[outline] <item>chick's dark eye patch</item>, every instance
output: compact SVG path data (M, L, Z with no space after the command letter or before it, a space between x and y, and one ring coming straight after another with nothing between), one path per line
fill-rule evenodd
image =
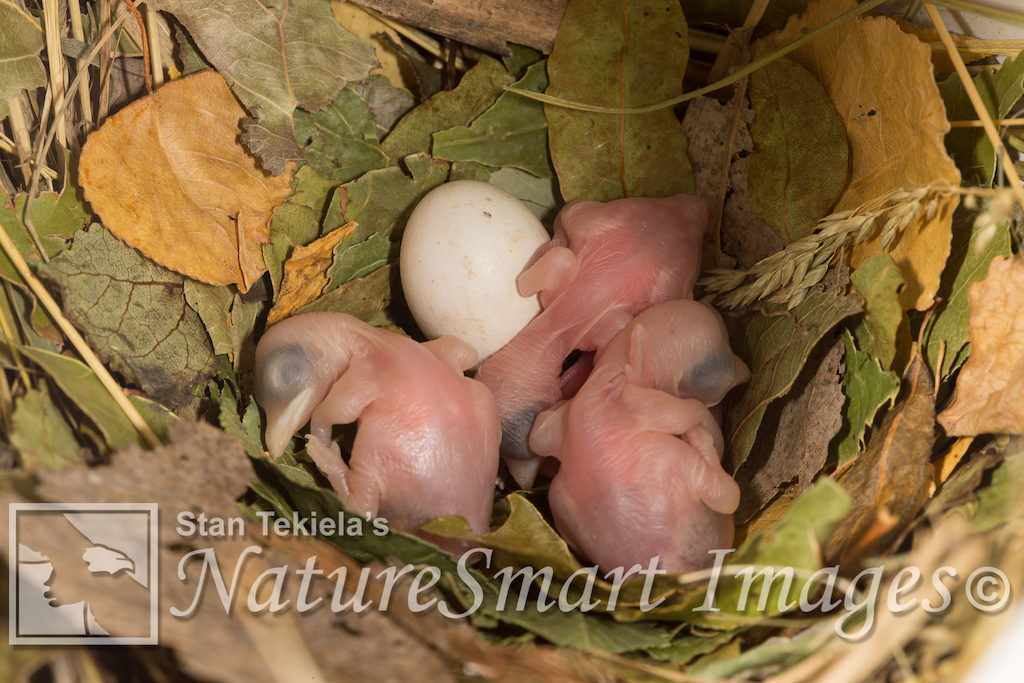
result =
M303 349L296 345L289 345L276 350L264 361L264 371L261 375L261 382L264 393L269 396L280 396L284 394L294 394L296 390L309 382L312 374L312 367Z
M702 399L708 399L716 396L728 388L733 378L734 363L731 351L725 349L708 356L695 366L688 377L684 377L680 383L680 391L685 390Z

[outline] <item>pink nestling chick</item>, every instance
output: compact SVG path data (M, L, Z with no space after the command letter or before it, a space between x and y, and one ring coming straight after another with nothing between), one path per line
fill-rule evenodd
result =
M710 564L709 549L730 547L733 537L732 515L739 502L739 487L719 464L723 450L722 434L707 405L750 376L745 365L731 352L721 319L708 307L692 300L667 302L647 310L620 332L596 358L594 369L575 397L539 414L530 436L530 447L539 454L558 458L560 465L549 489L549 502L558 529L568 542L606 570L647 564L658 557L658 567L671 572L687 572ZM699 397L680 397L677 392L694 392Z
M748 367L731 349L727 328L721 316L713 307L692 299L681 299L655 304L638 315L597 354L594 364L627 366L631 361L630 354L637 354L640 347L643 351L642 358L632 358L634 365L641 360L644 375L636 380L661 391L681 397L698 399L708 406L717 405L732 388L747 381L751 377Z
M476 376L494 392L502 425L502 454L519 485L531 485L539 462L529 451L527 439L536 415L562 398L561 372L565 359L573 350L590 351L600 349L636 315L656 302L690 297L699 272L699 259L707 215L706 204L697 196L681 195L665 198L628 198L609 202L579 201L568 204L556 218L553 240L541 247L516 282L523 296L539 293L542 310L511 341L483 362Z
M292 317L268 329L256 349L256 395L267 414L266 444L272 458L280 455L295 432L308 421L307 451L350 511L369 516L384 516L394 527L412 531L435 518L454 514L463 516L477 534L488 531L499 458L500 427L493 397L484 385L462 374L477 361L476 350L456 337L444 337L422 344L396 333L376 328L342 313L311 313ZM333 425L359 422L348 465L330 436Z

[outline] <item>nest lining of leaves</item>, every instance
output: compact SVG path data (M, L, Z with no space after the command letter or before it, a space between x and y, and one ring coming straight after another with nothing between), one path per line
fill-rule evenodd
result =
M256 468L247 490L179 494L196 508L336 515L341 506L299 451L270 464L263 451L261 415L251 395L252 345L267 324L298 312L335 309L394 330L417 334L402 303L394 265L404 219L420 196L448 179L484 179L512 192L548 222L565 201L696 192L712 207L701 292L730 318L734 347L754 373L726 404L727 459L744 493L728 574L765 566L794 566L798 588L819 568L841 563L845 577L867 567L957 568L953 588L982 563L1024 579L1019 522L1024 402L1016 379L1024 372L1024 267L1019 259L1021 183L1002 146L1023 147L1013 127L1024 91L1024 56L985 41L950 38L863 12L879 3L828 0L740 12L705 2L637 2L625 14L598 0L571 0L549 56L517 46L500 59L466 47L435 60L431 35L341 3L301 2L308 24L281 16L260 26L246 1L223 6L235 21L227 28L201 21L201 3L161 0L148 7L149 41L122 7L92 4L60 34L53 7L2 2L0 20L18 29L18 67L1 78L3 205L0 415L9 466L0 490L9 500L52 499L88 471L144 480L169 462L202 473L230 456L212 450L187 457L186 445L225 439ZM999 621L955 602L948 611L900 620L880 613L868 639L852 644L835 635L836 614L784 612L770 589L766 609L729 610L738 580L723 578L717 614L699 613L707 574L659 579L662 605L646 615L631 605L609 613L501 612L487 601L470 636L449 624L391 615L424 644L432 628L446 639L428 642L444 664L493 675L518 670L551 677L689 680L688 676L851 680L956 671L975 658ZM550 525L541 494L499 493L493 533L470 540L496 550L502 564L554 568L554 592L581 565ZM446 596L460 596L453 558L416 537L394 533L321 539L344 552L335 561L430 563L443 569ZM166 638L187 673L205 672L192 635L183 630ZM228 435L200 438L175 421L211 422ZM743 26L738 49L706 26ZM88 84L109 70L125 75L121 88ZM321 668L328 650L295 630ZM686 36L719 46L718 56L688 49ZM540 668L531 669L508 643L530 647ZM238 35L241 30L274 37L258 47ZM466 537L458 524L439 522L435 532ZM243 52L259 65L252 71L234 70ZM212 160L203 166L185 162L199 148ZM973 121L997 122L995 139ZM276 548L300 566L301 551ZM966 88L962 61L975 63ZM625 21L632 42L621 51Z

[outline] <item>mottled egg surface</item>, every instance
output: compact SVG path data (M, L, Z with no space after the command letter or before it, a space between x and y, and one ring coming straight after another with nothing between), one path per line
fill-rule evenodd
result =
M488 183L470 180L447 182L424 196L410 216L402 239L400 261L402 285L408 306L424 334L432 339L446 334L458 336L475 347L481 360L503 346L540 311L537 296L523 297L517 292L516 279L538 247L549 239L549 235L534 214L514 196Z

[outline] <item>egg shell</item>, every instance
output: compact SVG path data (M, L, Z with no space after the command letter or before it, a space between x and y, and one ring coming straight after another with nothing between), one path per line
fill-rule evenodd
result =
M411 214L402 237L400 267L403 290L409 308L423 333L431 339L447 334L458 336L475 347L481 360L503 346L540 311L537 296L523 297L517 292L516 279L538 247L549 240L549 235L534 214L514 196L488 183L470 180L458 180L443 184L423 197Z

